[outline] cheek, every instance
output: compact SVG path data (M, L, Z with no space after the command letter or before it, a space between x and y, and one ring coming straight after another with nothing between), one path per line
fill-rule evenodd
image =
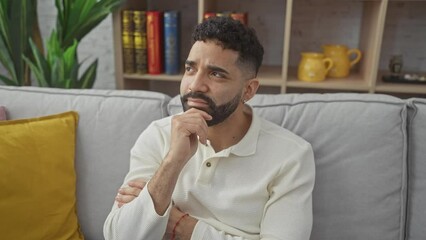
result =
M180 94L183 95L186 93L188 93L189 89L189 84L190 84L188 80L187 81L185 77L183 77L180 84Z
M218 106L221 105L225 104L233 100L238 96L242 97L241 96L241 89L234 89L230 88L228 89L220 94L221 95L216 95L214 101L215 99L215 102Z

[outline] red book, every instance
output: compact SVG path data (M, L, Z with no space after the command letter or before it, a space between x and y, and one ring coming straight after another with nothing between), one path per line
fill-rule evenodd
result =
M206 20L211 17L215 17L216 15L216 13L212 12L205 12L203 18L203 20Z
M148 70L147 68L149 74L159 74L163 72L163 44L164 46L163 39L163 13L159 11L146 11L147 35L147 60Z
M246 25L248 25L248 14L245 12L235 12L230 14L231 18L236 19L234 20L238 20L242 23Z

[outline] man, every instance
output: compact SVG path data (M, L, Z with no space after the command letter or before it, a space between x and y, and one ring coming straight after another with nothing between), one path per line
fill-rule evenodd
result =
M146 240L173 239L203 239L289 239L296 240L309 239L312 223L312 193L314 182L314 169L313 154L310 144L283 128L258 117L245 102L254 96L259 86L257 75L263 56L263 49L253 30L230 18L212 18L196 26L193 35L193 44L185 64L185 70L180 89L184 112L152 123L140 136L131 151L130 169L104 226L105 239Z

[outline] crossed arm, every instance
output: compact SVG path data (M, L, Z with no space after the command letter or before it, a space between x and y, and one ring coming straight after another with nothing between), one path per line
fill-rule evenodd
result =
M171 239L172 234L175 239L183 240L190 239L194 228L197 222L197 220L189 215L184 217L182 217L186 214L181 211L175 206L173 206L170 213L165 234L166 239ZM119 208L132 201L137 197L146 185L146 182L142 179L135 179L135 180L128 182L127 186L120 188L117 195L115 199Z

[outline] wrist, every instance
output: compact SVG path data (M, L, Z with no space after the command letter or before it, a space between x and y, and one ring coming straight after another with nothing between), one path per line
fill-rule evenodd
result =
M181 217L176 223L174 226L172 234L172 240L190 240L194 229L196 224L199 221L192 217L187 214L185 214L181 216Z
M171 151L169 151L164 160L163 163L164 164L174 169L180 173L180 172L184 167L189 159L185 159L180 156L182 155L176 154L175 154Z

